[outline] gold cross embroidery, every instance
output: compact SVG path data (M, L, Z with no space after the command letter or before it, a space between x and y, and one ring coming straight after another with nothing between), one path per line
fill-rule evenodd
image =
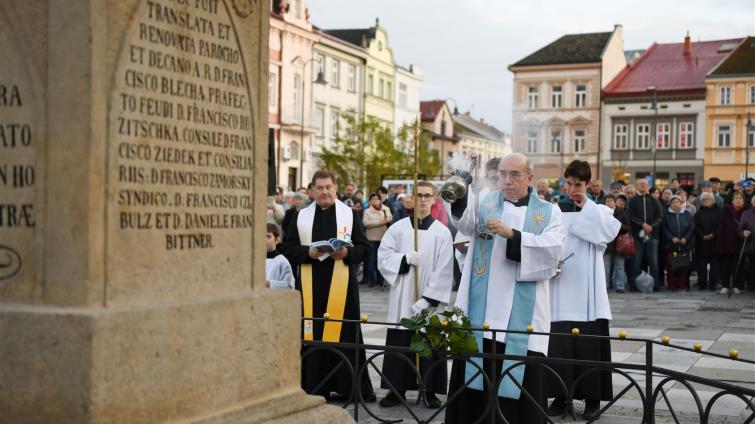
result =
M544 215L540 212L537 212L532 218L536 225L539 227L541 223L542 223L544 219Z

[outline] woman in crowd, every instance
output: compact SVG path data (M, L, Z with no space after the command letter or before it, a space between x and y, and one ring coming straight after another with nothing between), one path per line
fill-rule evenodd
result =
M616 239L608 245L604 254L604 262L606 273L606 283L609 288L615 288L616 293L624 293L626 276L625 271L625 261L626 257L616 252ZM610 193L604 196L605 205L614 210L614 216L621 224L618 237L631 231L631 224L627 213L625 209L626 197L622 194L615 196Z
M369 284L370 288L376 284L382 285L382 278L378 272L377 263L377 256L380 243L389 225L392 221L392 217L390 209L381 202L380 197L376 192L369 195L369 207L363 211L363 221L365 229L365 235L370 244L372 249L365 263L365 276L363 284Z
M670 208L666 210L662 224L664 239L664 245L666 260L667 280L668 288L674 291L687 288L691 263L684 266L674 268L675 262L671 260L672 256L690 256L694 242L694 225L692 216L685 210L682 207L681 199L674 195L670 201Z
M745 210L744 194L740 191L736 191L732 193L732 199L731 204L726 204L722 210L720 216L720 221L715 239L716 241L716 252L718 256L721 281L724 287L728 287L730 281L734 274L740 248L741 244L737 231L742 215ZM716 290L716 281L709 281L708 287L698 286L699 290ZM742 278L740 272L737 278Z
M715 202L715 199L712 193L705 192L700 195L701 203L701 209L694 215L693 219L695 230L695 253L697 269L698 283L698 287L706 287L710 284L714 286L719 279L719 263L716 253L716 235L721 219L721 211ZM682 189L679 193L683 193Z
M662 208L667 210L670 206L670 200L671 198L674 194L671 189L664 189L662 193L659 200L660 200Z
M688 201L687 193L684 189L679 189L677 193L681 200L683 209L687 210L693 217L695 216L697 209L695 206L693 201ZM714 202L715 204L715 199ZM720 213L720 208L719 211Z
M745 287L745 281L747 281L747 285L753 287L753 266L753 254L755 250L755 244L752 243L752 239L755 238L752 234L755 230L755 208L751 208L743 212L737 230L741 250L737 256L737 260L740 260L739 269L732 285L734 294L740 294ZM727 294L729 289L726 280L724 286L721 290L721 294ZM755 195L751 199L751 206L755 206ZM736 263L735 265L735 273L736 271Z

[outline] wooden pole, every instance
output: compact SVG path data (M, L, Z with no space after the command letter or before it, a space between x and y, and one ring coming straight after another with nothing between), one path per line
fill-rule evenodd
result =
M416 119L413 126L414 161L413 172L413 180L414 184L412 192L413 200L413 207L414 251L418 252L419 247L418 232L418 225L419 223L417 210L418 206L418 173L419 155L418 155L421 126L419 119ZM419 301L419 266L417 263L414 270L414 286L415 302ZM422 388L419 385L421 380L417 380L419 395L416 403L419 404L423 396ZM418 371L421 375L420 366L420 360L419 353L415 353L415 363Z

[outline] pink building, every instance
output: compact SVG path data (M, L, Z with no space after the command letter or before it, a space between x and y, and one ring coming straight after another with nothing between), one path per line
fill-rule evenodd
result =
M305 159L309 153L309 140L316 130L311 118L313 67L312 55L313 45L318 39L309 20L309 12L303 0L273 0L270 18L269 45L270 62L268 111L269 139L274 140L275 166L278 186L291 190L307 185L308 179L315 169L308 169L311 162Z

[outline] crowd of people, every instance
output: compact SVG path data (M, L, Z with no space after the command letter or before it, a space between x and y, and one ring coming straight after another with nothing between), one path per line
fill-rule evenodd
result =
M701 183L697 191L689 191L681 186L678 179L673 179L667 188L650 187L647 179L639 178L632 185L618 181L611 183L609 192L604 191L600 180L591 181L588 193L589 198L614 210L614 217L622 223L619 235L607 248L604 257L606 280L610 288L619 293L629 291L692 290L690 275L697 275L697 290L719 290L723 294L732 293L739 294L746 289L755 290L755 244L751 243L750 235L755 228L755 210L753 202L755 183L752 178L722 187L720 179L714 177ZM561 181L559 189L551 189L546 180L538 180L535 186L541 198L556 203L570 203L569 197L563 194L565 181ZM636 283L644 272L652 279L653 285ZM646 276L641 282L650 282Z
M692 290L690 275L696 275L696 289L701 290L718 290L723 294L739 294L745 289L755 290L755 244L750 243L750 235L755 229L755 206L752 202L755 182L751 179L722 187L720 179L713 177L699 185L698 191L688 191L674 178L667 188L650 187L647 179L639 178L632 185L615 180L606 193L600 180L592 180L587 191L589 198L598 204L603 204L614 210L614 217L622 223L619 237L607 246L604 258L607 285L618 293L643 291L678 290ZM377 268L377 253L382 238L390 225L412 215L414 208L412 195L408 194L406 186L401 184L378 188L367 196L353 184L347 183L337 198L359 214L372 249L360 273L360 284L371 287L384 285L384 281ZM311 187L302 187L293 193L280 190L268 200L268 224L277 225L279 234L284 231L294 213L312 202ZM547 180L539 179L533 187L540 198L555 204L571 202L566 192L566 181L562 178L557 189L552 188ZM456 236L457 230L451 221L439 196L432 206L431 214ZM456 261L454 270L458 281L462 265ZM495 171L498 161L493 159L488 165ZM644 284L637 285L638 276Z

